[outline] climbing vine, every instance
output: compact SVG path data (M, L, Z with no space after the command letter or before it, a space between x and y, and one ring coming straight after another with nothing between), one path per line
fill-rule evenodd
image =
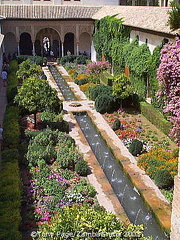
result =
M123 48L123 53L125 66L129 68L130 70L130 79L135 92L140 96L140 100L146 97L148 76L149 74L149 63L151 55L150 51L147 45L146 44L138 45L138 41L136 37L131 43L126 43Z
M149 80L151 95L152 103L154 107L156 107L160 108L162 104L162 102L160 103L157 102L156 93L158 90L158 83L157 74L157 70L160 64L160 59L161 53L162 45L163 44L159 45L154 49L153 53L150 58L149 61Z
M113 67L115 68L117 72L122 72L123 59L122 48L121 46L126 42L128 42L130 29L122 25L123 21L123 19L117 19L115 14L114 16L107 16L95 22L95 28L96 30L94 36L94 45L99 58L99 61L103 54L104 55L106 60L107 60L111 63L113 63Z
M130 76L130 80L135 92L139 95L140 99L143 100L146 96L148 91L153 91L153 97L157 89L156 69L158 68L159 64L160 50L161 46L155 50L152 57L150 51L146 44L139 45L138 39L136 37L130 44L129 40L130 28L123 26L123 18L118 19L115 14L114 16L107 16L95 22L95 28L96 30L94 36L94 44L97 54L99 61L104 54L105 59L111 63L113 70L114 76L119 74L124 73L125 66L129 68Z

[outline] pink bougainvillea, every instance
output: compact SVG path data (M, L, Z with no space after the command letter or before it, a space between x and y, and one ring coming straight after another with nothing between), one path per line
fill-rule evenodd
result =
M108 61L96 61L98 62L93 62L88 64L86 68L86 70L89 74L90 73L98 74L105 70L110 69L110 65Z
M180 145L180 41L179 39L174 42L171 42L165 45L162 50L161 55L161 61L160 65L158 69L157 76L159 83L159 90L157 94L158 97L162 99L163 97L165 103L164 112L168 113L169 119L172 122L173 126L171 130L170 135L174 138L177 145Z

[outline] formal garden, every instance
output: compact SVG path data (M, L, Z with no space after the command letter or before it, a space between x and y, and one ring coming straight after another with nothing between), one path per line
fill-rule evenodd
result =
M96 196L96 191L93 186L89 184L86 177L90 170L87 163L76 149L75 141L68 135L69 129L67 122L63 120L62 102L58 99L56 91L49 86L42 71L41 66L34 63L30 60L26 60L19 64L17 60L12 60L10 64L8 75L7 97L8 101L4 118L4 124L2 158L0 203L1 204L0 239L53 239L63 239L69 237L73 239L91 239L91 236L85 236L82 234L95 233L100 235L108 233L112 236L106 236L106 239L119 239L119 235L124 239L130 239L131 232L140 239L148 239L143 236L143 226L141 225L126 224L117 219L115 215L107 212L104 208L99 205Z
M180 144L179 111L179 57L180 41L178 40L173 43L163 44L155 48L152 56L147 44L139 45L137 38L129 44L128 37L128 29L122 27L122 20L107 16L96 23L96 32L94 37L95 47L99 57L99 61L95 62L87 62L84 64L80 64L80 57L68 56L58 60L64 66L75 83L79 85L81 91L85 93L87 97L95 102L95 109L102 114L109 124L131 153L136 157L138 165L141 168L153 179L159 188L161 188L168 201L171 202L173 195L173 179L178 170L178 145ZM151 97L151 104L146 102L146 97ZM82 63L85 63L82 56Z
M37 57L29 59L29 57L20 56L17 60L10 61L8 75L7 98L8 102L4 118L3 129L3 139L1 179L0 208L1 217L0 222L0 239L14 240L27 239L62 239L66 238L73 239L91 239L91 236L83 236L84 233L95 233L99 234L112 233L104 239L134 239L134 235L141 239L148 239L143 236L143 225L138 226L131 224L126 224L117 219L114 214L109 213L98 204L94 187L90 185L86 178L90 170L87 162L77 150L75 142L69 135L69 127L63 116L62 103L59 99L55 90L50 87L42 70L42 65L46 63L45 59ZM100 112L124 144L136 158L139 167L143 169L155 182L171 203L173 191L173 177L177 174L178 156L178 147L180 143L179 110L180 43L179 41L156 47L152 56L146 44L139 46L137 39L129 44L129 29L122 27L122 20L110 16L96 22L96 32L94 36L95 46L99 58L97 62L91 62L84 56L66 56L58 60L66 69L71 77L89 99L94 101L96 110ZM145 101L147 96L152 98L152 105Z

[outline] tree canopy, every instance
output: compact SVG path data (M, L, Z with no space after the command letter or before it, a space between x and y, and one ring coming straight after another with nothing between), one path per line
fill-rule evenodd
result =
M15 102L21 107L27 110L31 113L35 114L35 126L36 124L36 114L37 112L41 112L47 109L51 110L52 111L61 111L61 103L57 95L57 94L56 90L51 88L46 80L44 80L34 77L24 80L22 86L18 89L18 93L15 98Z

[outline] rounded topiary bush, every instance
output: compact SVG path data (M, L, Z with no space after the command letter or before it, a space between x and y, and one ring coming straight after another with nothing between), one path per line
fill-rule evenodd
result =
M87 176L87 175L89 168L87 162L83 160L79 160L75 165L75 171L81 176Z
M76 79L74 82L78 85L80 86L85 84L89 82L90 81L86 78L82 79Z
M99 95L95 100L95 105L96 111L97 111L103 114L103 113L112 111L112 110L114 106L114 102L115 104L113 96L105 94L101 94L103 95Z
M154 180L156 184L159 188L167 188L173 186L173 178L168 170L158 170L156 174Z
M97 85L91 89L90 94L90 99L93 100L94 100L99 96L103 94L110 95L112 95L112 87L103 85Z
M143 148L143 143L137 139L134 139L130 145L129 147L129 151L133 156L137 156L138 155L142 152Z
M113 124L112 129L115 131L121 128L122 127L121 123L119 119L116 119Z

